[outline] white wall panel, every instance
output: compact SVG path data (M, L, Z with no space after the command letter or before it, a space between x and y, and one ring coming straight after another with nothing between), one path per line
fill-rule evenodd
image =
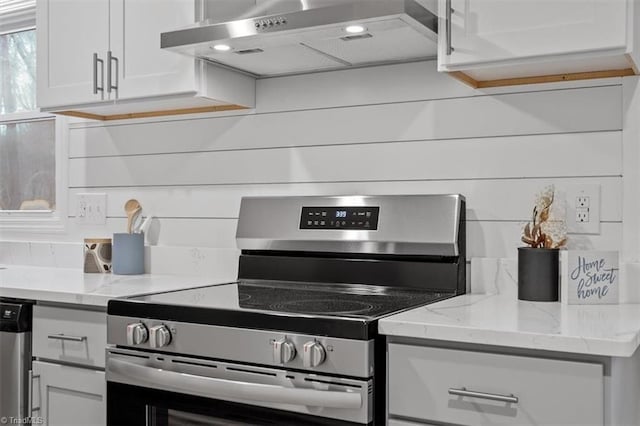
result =
M153 250L162 249L155 257L147 259L148 265L152 266L155 272L161 269L167 273L174 268L176 273L181 271L185 273L209 270L214 267L223 268L223 264L230 259L236 249L235 236L236 220L224 219L164 219L157 220L147 239L147 244L154 246ZM478 257L513 258L517 256L517 248L523 245L520 241L521 231L524 223L508 221L469 221L467 225L467 258ZM57 252L48 242L51 236L43 235L36 235L28 246L11 243L15 253L2 255L0 250L0 260L7 263L25 263L43 266L61 266L68 267L71 261L67 258L57 265L48 261L42 264L46 251ZM609 250L621 250L622 223L601 223L601 234L594 236L570 235L570 248ZM91 236L95 237L108 236L115 232L121 232L126 223L126 219L108 219L106 227L72 227L64 238L65 243L76 242L77 246L71 247L68 243L66 252L74 252L81 259L82 248L80 243L83 237ZM218 253L223 253L226 257L218 259ZM159 265L166 262L164 268Z
M163 247L183 247L181 258L186 259L193 248L201 248L235 250L237 248L235 240L236 219L182 219L162 218L157 220L148 235L147 244ZM520 241L522 227L525 223L508 221L468 221L467 226L467 258L480 257L512 258L516 256L518 247L523 245ZM621 250L622 223L601 223L601 234L596 236L570 236L570 248L613 250ZM115 232L122 232L126 223L126 219L108 219L106 227L72 227L66 237L71 241L80 241L85 236L108 236ZM46 235L37 235L33 240L44 242L48 240ZM192 262L183 264L184 269L193 268ZM38 250L47 250L45 245Z
M211 284L234 281L237 277L239 251L232 249L221 249L202 247L149 246L146 252L146 270L161 274L174 274L179 273L212 278Z
M375 144L212 152L115 157L81 158L69 160L69 187L176 185L364 181L378 180L477 179L536 177L621 176L621 132L599 132L595 133L534 136L418 142L402 142Z
M534 194L551 183L561 190L572 184L601 184L601 235L571 237L572 247L620 250L622 246L623 128L622 80L614 79L474 90L436 71L429 62L260 80L258 84L258 106L252 111L112 122L74 122L69 129L69 171L69 222L65 234L22 234L2 231L1 240L34 240L32 247L0 244L0 261L55 251L48 241L65 242L64 254L76 253L84 237L98 237L125 230L123 203L132 196L140 200L147 213L158 217L148 235L147 267L151 272L182 273L215 276L219 272L236 275L235 229L240 197L250 195L285 195L463 193L467 198L467 257L515 258L523 222L528 219ZM83 192L106 192L108 223L103 226L81 226L75 220L75 194Z
M65 243L60 241L48 242L52 240L51 235L46 237L47 242L17 241L7 241L11 236L2 231L3 240L0 243L0 264L14 264L44 267L71 268L79 269L83 267L83 245L77 242L71 243Z
M506 136L617 130L621 130L621 86L601 87L437 100L391 104L237 116L143 124L127 123L97 127L74 127L70 132L70 157L116 156L142 154L178 152L190 152L326 145Z
M444 73L437 72L436 61L428 61L397 65L380 66L361 69L350 69L333 72L263 79L257 81L257 111L262 112L294 110L422 100L448 99L452 98L491 95L521 91L526 92L555 90L580 87L589 87L620 84L621 79L580 80L571 82L490 88L484 89L474 89Z
M587 178L477 180L389 181L258 185L217 185L186 187L182 186L158 187L129 187L93 189L75 188L70 190L68 210L71 216L75 215L75 197L78 193L95 192L108 194L107 215L111 217L124 217L123 205L128 199L133 197L140 201L144 209L142 214L160 217L237 218L241 197L246 196L287 196L298 195L403 194L458 193L466 195L468 220L527 220L530 216L534 195L547 185L554 185L558 191L566 190L567 186L582 184L601 184L601 220L608 222L622 221L621 203L622 177L594 177Z
M483 221L484 222L467 222L467 258L480 257L517 258L517 248L525 245L520 240L524 223ZM602 223L600 235L569 235L568 248L575 249L621 250L622 223Z

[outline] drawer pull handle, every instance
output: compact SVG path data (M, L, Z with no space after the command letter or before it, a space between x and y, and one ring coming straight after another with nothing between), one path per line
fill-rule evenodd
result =
M518 403L519 399L515 396L513 394L509 395L504 395L488 393L472 391L467 389L463 387L459 389L453 388L449 388L448 393L451 395L484 399L503 402L510 403Z
M54 335L48 335L48 339L66 341L79 342L83 342L87 340L87 336L74 336L61 334L58 334Z
M446 47L446 56L450 56L455 49L452 46L452 14L454 11L452 7L451 0L446 0L446 6L445 17L446 25L445 29Z

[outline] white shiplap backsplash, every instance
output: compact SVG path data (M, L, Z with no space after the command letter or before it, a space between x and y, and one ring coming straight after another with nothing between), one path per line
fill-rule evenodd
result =
M258 107L252 112L106 123L74 122L69 127L68 223L66 232L60 235L3 233L3 241L32 241L31 246L55 247L49 243L78 243L83 237L107 235L124 229L126 221L122 207L127 198L137 197L147 213L158 217L150 233L148 268L153 272L209 273L213 268L235 268L235 229L240 197L245 195L462 193L467 197L468 257L515 258L522 224L528 219L534 194L550 183L559 189L574 184L601 184L601 235L573 237L574 247L622 250L623 131L623 80L613 79L483 90L474 90L437 71L433 62L418 63L263 80L258 82ZM104 191L108 196L107 226L79 226L75 220L75 193ZM0 263L5 262L8 243L0 251Z

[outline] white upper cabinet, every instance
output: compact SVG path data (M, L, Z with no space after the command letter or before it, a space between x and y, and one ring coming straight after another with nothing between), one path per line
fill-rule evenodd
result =
M39 107L45 110L98 119L134 118L138 116L161 115L190 112L201 112L254 107L255 101L255 79L160 48L160 33L194 25L197 17L196 0L37 0L38 83L37 94Z
M37 81L38 105L44 107L63 103L72 104L98 102L109 98L100 89L104 82L104 59L109 47L109 0L80 1L76 0L37 0Z
M118 88L112 90L119 99L123 99L174 94L193 91L195 86L194 59L171 52L160 49L160 33L169 29L175 29L191 24L195 21L195 10L193 2L181 0L111 0L111 49L112 53L111 72L118 79L112 79L113 86Z
M482 81L499 79L535 77L561 74L617 71L622 75L633 72L634 64L631 56L634 38L634 0L439 0L440 29L439 34L439 70L449 72L463 71L471 80Z

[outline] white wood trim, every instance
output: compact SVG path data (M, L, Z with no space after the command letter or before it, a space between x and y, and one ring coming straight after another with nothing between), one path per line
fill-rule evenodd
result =
M638 166L640 162L640 149L638 142L640 135L640 124L637 119L640 114L640 78L636 77L626 78L623 85L624 101L624 129L622 133L623 153L623 189L622 206L623 220L622 249L620 261L626 263L640 263L640 171ZM620 299L631 302L640 302L640 289L636 284L640 278L640 270L636 267L629 267L624 272L624 281L629 284L621 287Z
M0 35L32 29L35 27L36 21L36 0L8 0L0 3Z
M55 115L50 114L37 111L27 111L25 112L18 112L7 114L0 114L0 124L8 124L29 121L35 121L51 119L55 118Z

